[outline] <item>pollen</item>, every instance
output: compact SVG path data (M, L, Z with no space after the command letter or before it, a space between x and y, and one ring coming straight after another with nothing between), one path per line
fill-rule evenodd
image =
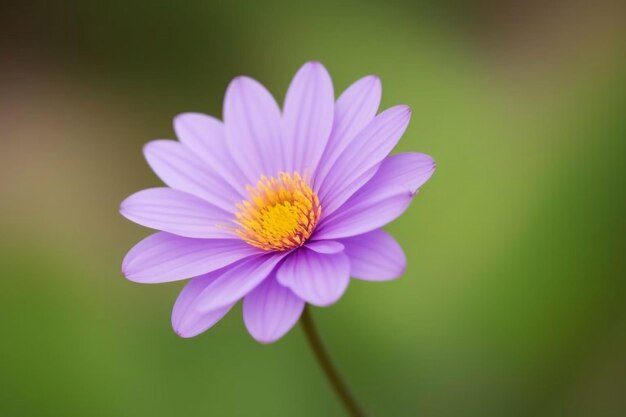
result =
M321 215L321 207L318 196L307 184L307 181L296 172L292 174L281 172L276 177L262 176L255 187L250 185L246 188L250 195L249 199L236 205L237 210L235 222L239 227L235 230L236 234L249 244L267 251L285 251L301 246L310 238Z

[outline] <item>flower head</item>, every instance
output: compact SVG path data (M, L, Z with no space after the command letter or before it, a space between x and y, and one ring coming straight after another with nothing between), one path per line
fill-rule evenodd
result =
M192 337L212 327L242 298L245 324L254 339L268 344L282 337L298 320L306 303L324 307L335 303L344 293L351 277L373 281L393 280L404 272L406 260L401 248L382 227L403 213L418 190L432 175L435 165L431 157L418 153L389 154L407 128L411 110L406 106L396 106L377 114L381 91L379 78L367 76L354 83L335 100L331 78L321 63L308 62L299 70L288 89L282 112L271 94L259 82L247 77L236 77L227 88L222 122L205 114L190 113L177 116L173 124L179 141L157 140L147 144L144 151L148 163L168 187L146 189L130 196L121 205L120 213L134 222L159 231L136 244L125 257L122 268L127 279L145 284L190 279L175 303L171 321L176 332L183 337Z

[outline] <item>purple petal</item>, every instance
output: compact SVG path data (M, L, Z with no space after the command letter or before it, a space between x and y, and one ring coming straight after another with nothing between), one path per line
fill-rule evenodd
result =
M248 182L233 160L227 147L226 134L223 123L217 119L210 116L198 113L183 113L174 118L174 128L177 136L181 143L206 164L214 172L220 176L238 193L243 197L248 197L243 188Z
M120 209L122 215L140 225L186 237L201 238L235 238L233 231L232 215L200 198L184 192L168 188L153 188L140 191L132 195L122 202Z
M172 326L174 330L179 336L187 338L195 336L207 330L220 320L233 307L234 303L219 309L207 312L199 312L194 308L194 304L201 292L221 274L221 271L216 271L190 280L180 293L174 305L172 313Z
M245 324L252 337L262 343L271 343L281 338L293 327L298 320L304 308L304 301L298 297L289 289L279 284L274 276L270 276L245 297L243 305L243 315Z
M336 241L324 240L318 240L314 241L307 242L305 246L309 249L322 254L331 254L341 252L344 248L342 244Z
M387 187L397 185L401 185L414 193L433 175L436 166L434 161L430 156L420 153L401 153L388 156L381 164L380 168L372 179L364 188L368 188Z
M315 184L322 184L328 172L339 156L354 138L374 117L379 107L381 96L381 86L380 79L375 76L366 76L355 82L341 94L335 105L333 128L328 142L315 175Z
M332 128L334 114L334 95L332 81L326 69L318 62L308 62L301 67L290 84L285 98L283 120L283 144L285 151L285 169L289 172L297 171L303 174L313 174L315 170L326 145Z
M130 280L141 283L156 283L180 280L198 276L218 269L244 258L260 254L259 250L241 240L233 239L195 239L182 237L164 232L158 232L142 240L129 251L124 259L122 267L124 275Z
M154 171L166 184L172 188L189 193L204 199L218 207L230 212L234 211L234 204L241 202L241 196L237 193L218 175L210 169L197 157L179 142L167 140L157 140L148 143L144 148L145 157Z
M333 239L358 235L379 228L400 216L409 206L414 194L402 186L395 186L382 189L377 189L354 196L339 210L323 220L314 235L316 239Z
M334 254L321 254L305 248L301 248L291 254L279 268L277 272L277 278L280 284L290 288L297 296L312 304L319 306L327 306L336 302L343 294L348 287L350 267L348 257L342 252Z
M278 253L270 253L270 254L258 256L245 260L227 269L213 282L206 288L198 298L197 307L198 311L211 311L228 305L235 302L243 297L253 289L271 273L273 269L286 254Z
M323 210L322 208L321 220L323 220L347 202L351 197L353 195L365 185L373 178L380 167L379 163L365 172L347 187L342 190L337 191L330 197L321 197Z
M320 198L326 213L330 214L340 206L369 179L373 177L379 164L395 146L407 127L409 122L411 113L409 107L401 105L390 108L374 118L370 124L364 128L342 153L330 171L320 191Z
M373 281L384 281L393 279L398 277L404 273L406 266L406 258L401 247L391 235L380 229L364 234L340 240L345 246L345 250L350 262L350 275L356 278Z
M315 238L331 239L362 234L380 227L395 219L404 212L418 188L433 175L435 167L434 161L427 155L416 153L405 153L389 156L381 163L380 167L373 178L353 195L347 202L330 215L323 218L315 234Z
M224 103L224 120L226 131L228 147L233 158L246 177L249 184L256 184L262 175L274 176L282 169L281 124L281 116L279 108L271 94L258 82L248 77L241 76L234 79L230 84L227 90Z

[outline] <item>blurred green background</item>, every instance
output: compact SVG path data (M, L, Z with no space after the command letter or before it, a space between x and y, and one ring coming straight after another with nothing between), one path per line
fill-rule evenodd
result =
M334 307L313 312L330 353L364 407L374 416L626 416L626 190L626 32L620 1L505 2L416 2L388 1L166 2L90 1L0 2L0 416L340 416L343 412L311 356L299 326L275 345L260 346L247 334L238 308L209 332L190 340L179 339L170 328L170 311L182 283L150 286L126 282L119 269L125 252L150 231L124 220L117 211L121 199L138 190L160 184L143 159L140 147L151 138L173 138L171 119L178 113L194 110L220 116L224 90L232 77L243 73L259 79L281 100L291 77L305 60L322 60L333 77L337 93L364 74L377 73L383 80L383 108L404 102L414 108L412 123L397 150L426 152L437 159L438 169L405 215L388 227L404 247L410 262L405 276L391 284L353 281L345 297Z

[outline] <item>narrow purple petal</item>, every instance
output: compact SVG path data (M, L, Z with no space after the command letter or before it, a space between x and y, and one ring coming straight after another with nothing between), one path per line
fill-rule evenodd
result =
M172 188L189 193L204 199L218 207L230 212L234 212L234 204L241 201L241 196L237 193L218 175L208 168L202 161L179 142L167 140L157 140L148 143L144 148L145 157L154 171L166 184Z
M209 115L189 112L180 114L175 117L173 123L177 138L191 151L197 156L203 159L207 157L211 159L213 155L212 145L215 143L225 143L226 138L225 134L224 127L221 121Z
M319 196L322 200L322 206L323 208L321 218L322 220L328 217L348 201L353 195L370 181L371 181L380 167L381 164L377 164L362 174L347 187L341 190L336 190L331 196L323 197Z
M379 164L389 153L397 143L408 126L411 112L408 106L401 105L390 108L374 118L371 123L363 129L341 154L330 171L320 191L320 198L327 214L331 213L339 207L368 180L373 177Z
M201 292L221 274L221 271L216 271L190 280L180 293L174 305L172 313L172 326L174 330L179 336L187 338L195 336L207 330L219 321L232 307L235 303L229 305L213 311L205 312L199 312L194 308L194 304Z
M281 124L281 117L280 110L274 98L260 83L249 77L240 76L234 79L230 84L227 90L224 103L224 122L226 129L228 147L233 158L246 177L249 184L256 184L261 175L274 176L282 169Z
M341 252L344 248L340 242L328 240L316 240L318 241L312 241L308 242L305 246L309 249L322 254L331 254Z
M200 159L214 172L220 176L238 193L243 197L247 197L244 187L248 182L233 160L227 147L226 134L223 123L219 120L208 115L197 113L184 113L174 117L174 128L177 136L181 143Z
M182 237L164 232L158 232L142 240L129 251L124 259L122 266L123 273L129 280L141 283L158 283L186 279L213 271L247 257L258 255L260 251L240 240L232 239L195 239Z
M283 118L283 138L282 142L285 150L285 169L289 172L297 171L303 174L313 174L325 148L333 125L334 109L334 94L332 82L329 74L322 64L318 62L308 62L301 67L294 77L288 89L285 100Z
M254 339L262 343L272 343L284 336L297 322L304 308L304 301L298 297L289 289L279 284L274 274L266 279L245 297L243 305L243 314L245 325Z
M348 257L342 252L331 254L321 254L305 248L301 248L291 254L279 268L277 272L277 278L279 283L291 289L297 296L314 305L321 306L327 306L336 302L343 294L348 287L350 267Z
M197 307L198 311L211 311L228 305L235 302L243 297L253 289L267 277L278 263L285 255L281 253L272 253L265 255L257 256L243 261L229 268L207 287L198 298Z
M381 164L380 168L370 182L362 188L370 188L387 187L397 185L402 185L412 192L416 192L433 174L436 166L434 161L430 156L420 153L402 153L388 156Z
M401 247L391 235L381 229L377 229L368 233L340 240L345 246L345 250L350 262L350 275L355 278L373 281L384 281L394 279L403 274L406 268L406 258Z
M196 238L237 238L233 231L232 214L225 211L211 204L204 200L187 193L169 188L153 188L140 191L132 195L122 202L120 209L121 214L130 220L144 226L182 236Z
M330 215L323 218L315 234L316 238L332 239L360 234L379 228L393 220L404 212L418 188L433 175L435 167L434 161L429 156L418 153L404 153L389 156L383 160L378 170L372 179L349 198L347 202Z
M334 239L362 234L381 227L400 216L408 207L413 198L414 194L402 186L395 186L361 194L352 198L339 210L323 220L315 234L315 239Z
M321 159L315 175L315 184L322 184L329 171L340 155L354 138L375 116L379 106L381 97L381 86L380 79L375 76L366 76L355 82L343 92L335 104L334 121L330 137Z

